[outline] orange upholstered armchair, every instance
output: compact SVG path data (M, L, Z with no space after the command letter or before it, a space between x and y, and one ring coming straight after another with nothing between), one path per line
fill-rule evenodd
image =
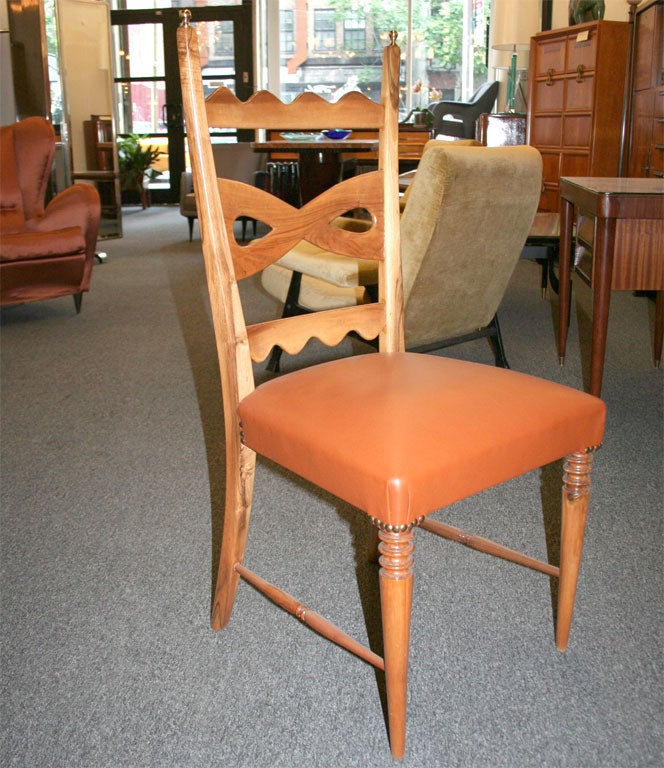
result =
M55 135L52 125L42 117L31 117L0 129L0 305L10 305L73 294L77 312L80 311L82 293L89 290L100 217L100 203L97 189L87 184L74 185L57 194L44 208L44 197L55 154Z

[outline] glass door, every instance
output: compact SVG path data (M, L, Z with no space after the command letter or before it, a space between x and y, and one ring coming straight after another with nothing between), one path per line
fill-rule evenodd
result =
M176 29L180 22L180 8L117 10L111 12L115 66L115 93L118 115L118 137L138 135L141 146L156 148L160 153L147 176L149 196L153 203L176 203L179 198L180 176L186 165L185 135L176 43ZM232 88L243 101L253 93L252 32L251 5L191 7L192 20L198 31L206 90L212 90L222 84Z

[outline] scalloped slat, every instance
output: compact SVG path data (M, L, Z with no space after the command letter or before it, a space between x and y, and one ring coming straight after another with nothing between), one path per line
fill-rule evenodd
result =
M380 105L375 103L359 92L350 92L333 104L316 94L308 92L298 95L290 104L285 104L269 91L258 91L245 102L240 101L229 88L222 86L205 99L209 123L216 127L235 127L239 124L245 128L254 129L258 128L287 130L300 129L313 130L341 126L357 129L366 128L376 129L383 125L383 111Z
M260 362L266 359L273 347L277 345L289 354L295 355L301 351L310 339L316 338L328 346L336 346L350 331L354 331L366 340L376 338L385 327L385 305L381 302L370 304L323 311L311 314L295 316L253 325L247 328L252 362Z

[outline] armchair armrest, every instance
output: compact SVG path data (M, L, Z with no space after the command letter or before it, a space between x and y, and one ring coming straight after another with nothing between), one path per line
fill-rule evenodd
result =
M90 184L83 183L72 185L56 195L47 205L42 216L26 221L25 231L46 232L64 229L70 227L80 227L85 239L87 256L92 259L95 250L101 213L100 198L97 189Z

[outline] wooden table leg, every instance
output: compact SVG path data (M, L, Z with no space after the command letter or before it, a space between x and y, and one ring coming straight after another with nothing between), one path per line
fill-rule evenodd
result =
M590 393L599 397L601 392L611 291L616 225L616 218L597 218L595 228L592 284L593 294L593 308Z
M561 202L560 237L559 276L559 322L558 351L560 366L564 364L568 326L571 289L570 277L571 273L572 243L572 229L574 213L574 204L563 198Z
M341 159L339 152L328 150L315 151L308 150L299 152L299 159L300 171L299 175L301 200L303 205L313 199L327 189L338 183L340 179Z

